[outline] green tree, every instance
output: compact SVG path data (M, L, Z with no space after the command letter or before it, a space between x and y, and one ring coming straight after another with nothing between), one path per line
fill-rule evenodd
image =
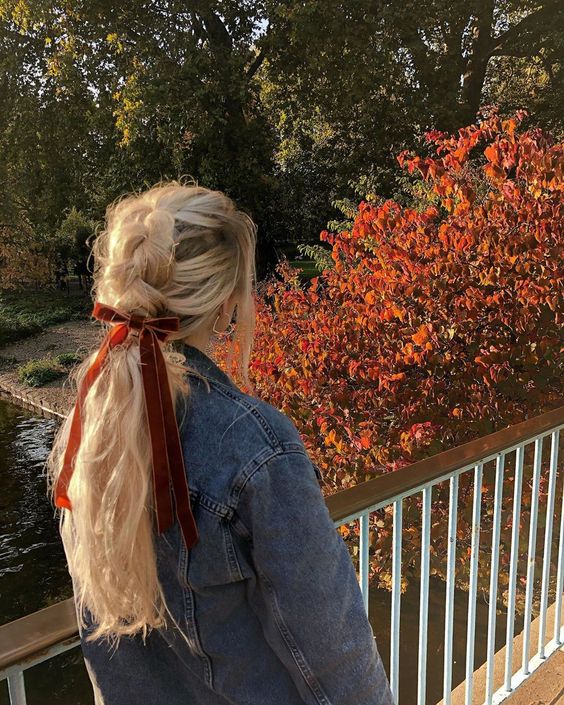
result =
M392 195L398 187L393 155L405 148L420 148L416 136L431 128L452 129L472 121L481 102L505 102L507 109L528 108L533 121L542 124L534 110L545 111L552 130L561 120L561 100L562 12L556 0L468 0L385 3L363 0L347 4L336 0L284 0L198 1L187 6L175 0L158 3L133 1L119 7L107 1L64 3L39 0L0 0L0 60L4 69L0 83L9 109L0 116L0 172L6 194L1 203L2 223L30 222L35 232L56 230L72 205L91 218L100 220L108 203L125 191L141 188L160 179L192 175L203 185L227 191L259 224L259 276L274 262L276 241L313 242L328 220L340 214L331 204L375 192ZM519 90L506 90L508 71L519 64ZM542 66L542 87L530 68Z

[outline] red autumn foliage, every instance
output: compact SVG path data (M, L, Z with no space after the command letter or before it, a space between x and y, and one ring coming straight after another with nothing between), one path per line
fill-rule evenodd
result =
M434 131L426 136L436 153L429 158L400 153L398 163L420 179L428 197L423 208L403 207L389 199L376 205L361 201L352 230L337 233L321 232L320 239L332 246L334 265L303 286L296 271L285 261L278 265L279 278L266 281L257 302L258 321L250 374L260 396L287 413L296 423L312 458L323 472L327 495L556 407L562 403L563 243L562 231L564 147L539 129L519 130L524 114L504 120L494 112L476 124L460 129L455 137ZM372 574L388 584L391 553L388 513L375 514ZM442 575L446 548L445 491L440 490L433 515L431 571ZM465 510L458 523L461 542L469 534L470 474L466 483L461 481L460 499ZM405 529L416 541L420 522L415 497L405 512ZM504 527L508 526L511 501L504 502ZM525 482L523 498L524 508L531 497ZM466 550L460 561L461 572L467 565ZM485 496L493 490L486 480Z

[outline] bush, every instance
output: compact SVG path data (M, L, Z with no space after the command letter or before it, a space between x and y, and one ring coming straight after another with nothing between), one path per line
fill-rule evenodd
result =
M57 355L54 359L57 364L68 369L72 367L78 363L82 360L82 356L74 352L64 352Z
M39 387L44 385L67 374L65 370L52 359L48 358L37 360L31 360L17 368L17 374L20 382L29 386L35 387Z
M288 414L297 425L313 460L320 467L330 494L515 423L561 404L563 371L562 335L564 281L559 272L563 251L563 187L564 147L539 129L518 130L523 114L504 121L494 112L475 125L460 129L455 137L433 131L426 136L436 154L428 159L403 153L397 159L420 184L418 208L403 207L393 200L361 201L352 228L336 233L322 232L319 239L331 245L334 264L304 286L296 270L283 261L257 298L257 327L250 372L258 394ZM384 511L372 514L371 578L388 587L391 567L391 516ZM448 486L439 490L433 506L431 572L444 576L447 545L445 528ZM420 537L420 497L413 497L404 508L404 525L411 538L405 560L414 562ZM469 536L471 518L467 511L460 516L459 536ZM468 570L467 554L456 561L459 584ZM471 502L468 473L460 487L461 502ZM492 500L492 477L485 474L484 500ZM504 532L509 524L512 497L504 501ZM530 486L523 484L523 508L530 502ZM484 538L492 516L483 517Z

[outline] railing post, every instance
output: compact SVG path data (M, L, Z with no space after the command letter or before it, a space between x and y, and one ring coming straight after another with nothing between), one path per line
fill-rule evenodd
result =
M542 457L542 437L535 438L535 449L533 481L531 499L531 507L528 548L528 558L526 584L525 611L523 639L522 666L522 672L524 676L529 675L529 658L530 635L532 603L534 581L536 546L536 540L538 513L538 507L541 463Z
M448 541L447 569L445 617L445 638L443 690L444 705L450 705L451 701L452 681L452 657L453 635L454 605L455 572L456 550L456 538L458 503L458 494L459 478L457 474L450 479L449 496Z
M517 570L519 559L519 528L521 508L522 485L524 454L524 444L516 448L514 486L514 497L512 519L511 547L510 570L508 592L508 600L506 634L506 645L505 676L504 683L506 691L511 692L514 627Z
M403 522L402 513L403 504L401 499L394 501L393 508L393 542L392 565L392 593L391 616L390 684L393 696L397 705L399 702L399 658L401 586L401 578L402 566L401 561L402 539L402 526Z
M360 544L359 548L360 578L360 586L363 597L365 609L368 616L369 606L369 580L368 582L369 574L369 513L365 513L360 516Z
M481 513L483 463L475 465L472 519L471 553L469 583L466 654L465 703L471 705L473 698L473 684L475 641L476 604L479 548Z
M564 488L563 491L561 507L560 523L559 542L557 565L556 603L555 608L554 633L554 639L557 644L562 644L561 633L561 619L562 597L564 586L564 498Z
M26 705L26 698L24 676L23 671L19 670L7 678L10 705Z
M503 486L505 454L500 453L496 461L496 472L492 540L492 552L489 597L488 631L487 654L486 683L486 704L491 705L493 692L493 677L495 645L495 632L497 601L497 588L499 573L499 551L501 516L501 509Z
M548 603L548 594L549 584L552 542L553 519L555 498L555 490L557 469L558 447L558 431L553 431L552 438L549 480L549 487L547 504L545 530L542 578L539 633L538 650L539 658L544 659L545 655L546 619L546 615ZM554 620L559 621L560 615L557 614Z
M421 551L421 574L420 597L419 639L418 652L418 682L417 705L425 705L426 699L427 642L428 620L429 576L431 510L432 485L423 489Z

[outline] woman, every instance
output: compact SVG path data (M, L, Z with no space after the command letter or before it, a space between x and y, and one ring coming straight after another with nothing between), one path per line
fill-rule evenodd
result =
M76 406L60 429L48 461L49 488L61 512L60 529L74 589L82 648L98 705L391 705L392 698L349 553L329 514L321 492L319 471L311 462L295 425L281 411L239 388L208 354L212 338L231 334L235 309L237 321L228 361L237 348L239 371L250 391L254 390L246 373L253 339L256 226L225 194L175 180L123 198L108 208L105 229L94 242L94 317L110 324L102 345L72 372L79 390Z

